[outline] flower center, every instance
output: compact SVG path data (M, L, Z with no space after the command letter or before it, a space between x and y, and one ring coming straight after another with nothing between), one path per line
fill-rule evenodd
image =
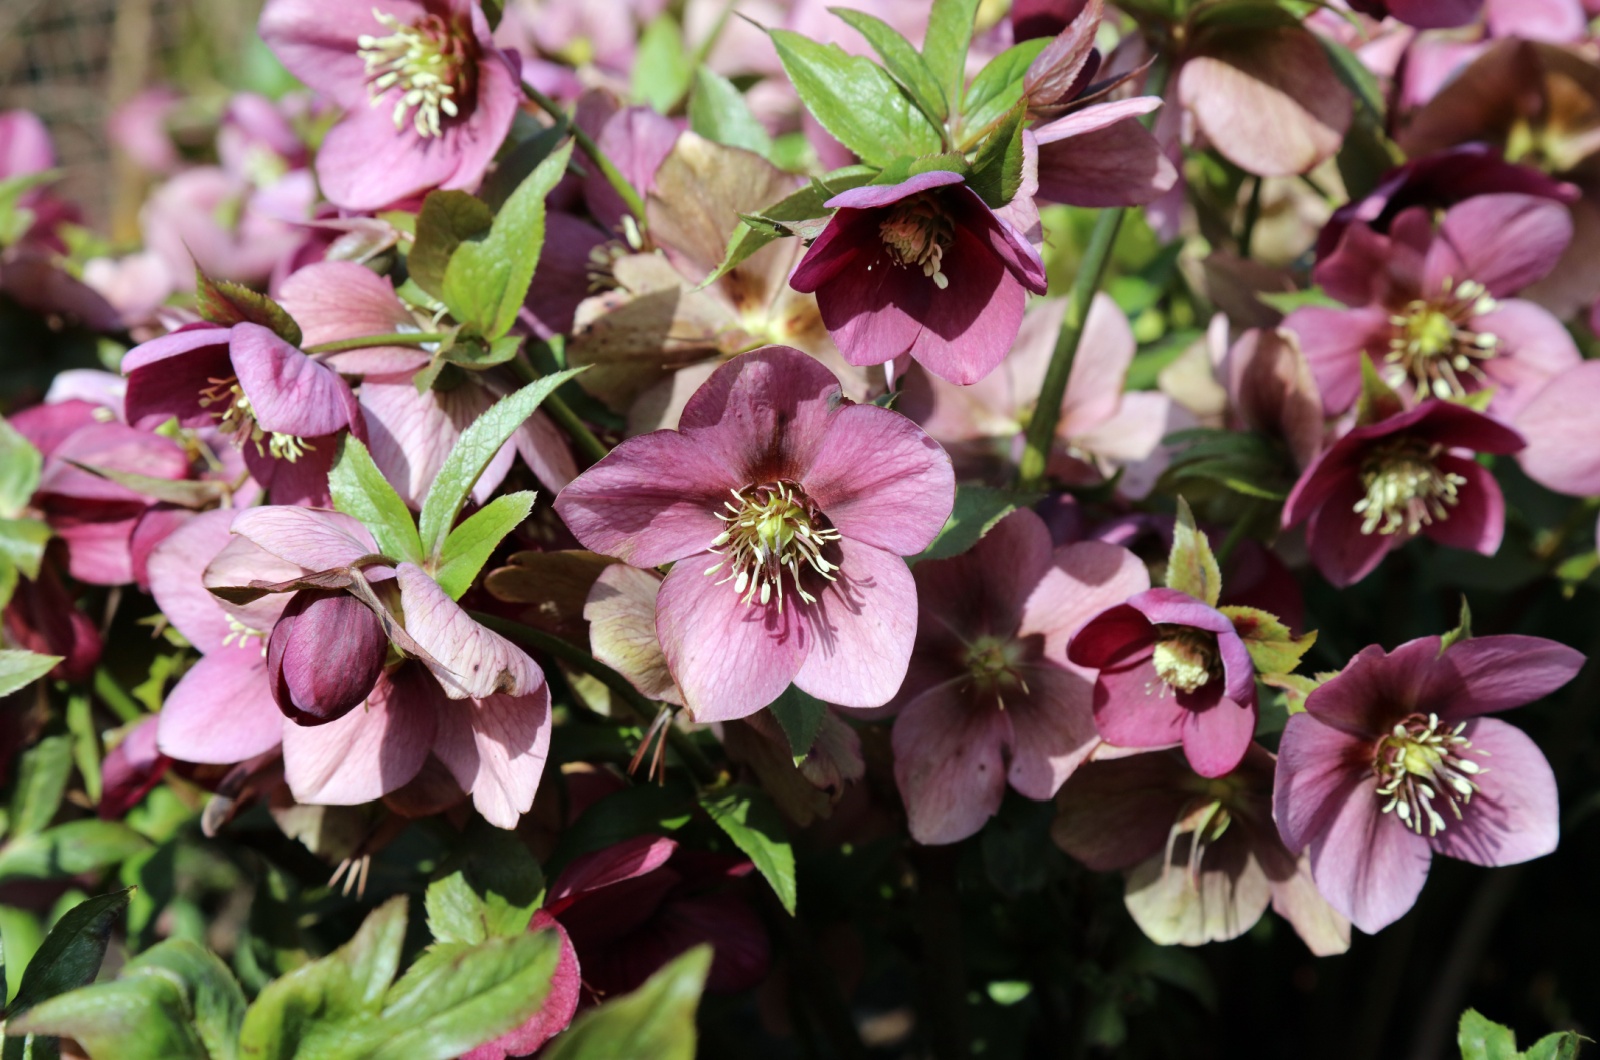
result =
M1220 662L1215 634L1190 627L1161 624L1156 627L1157 637L1153 657L1154 668L1167 686L1182 692L1192 693L1220 674Z
M474 68L469 50L474 42L466 35L456 33L441 16L429 14L410 25L403 25L397 17L374 8L373 18L390 32L385 36L362 35L357 39L358 53L365 65L369 93L374 105L393 88L397 93L393 114L396 130L403 128L408 111L415 110L412 120L416 133L424 138L441 136L441 114L454 118L471 91Z
M264 432L256 421L253 407L234 376L223 379L213 378L207 380L212 385L201 391L199 403L203 408L221 407L212 413L216 417L218 430L223 434L232 436L237 444L254 443L259 455L268 455L291 463L315 448L297 436L276 432Z
M1459 502L1458 490L1468 481L1461 475L1441 471L1434 461L1442 447L1404 440L1378 450L1364 462L1361 477L1367 494L1355 504L1353 511L1364 516L1362 534L1418 533L1422 526L1447 519L1451 508Z
M710 576L727 567L727 573L716 584L732 583L746 605L758 600L764 606L775 598L781 613L784 600L783 574L787 570L793 591L807 604L815 603L815 597L801 585L802 570L809 569L829 581L834 580L838 566L823 556L824 547L841 539L798 487L790 483L777 482L731 491L734 501L724 503L725 512L715 513L728 527L713 540L710 550L723 558L703 573Z
M1027 685L1016 668L1022 659L1022 649L1015 639L987 635L976 638L965 650L962 663L979 691L997 694L1014 690L1027 694Z
M1425 820L1431 837L1446 828L1446 820L1435 807L1436 800L1444 802L1458 821L1462 818L1461 809L1479 789L1472 777L1488 771L1466 756L1470 754L1487 756L1487 751L1472 749L1471 742L1461 735L1467 723L1461 722L1452 729L1444 728L1438 716L1430 713L1425 719L1418 713L1395 725L1391 734L1379 741L1373 767L1379 779L1377 794L1386 800L1381 813L1394 812L1404 824L1420 836Z
M1472 319L1495 310L1497 304L1480 282L1466 281L1454 286L1447 278L1441 296L1433 300L1416 300L1389 320L1396 330L1390 340L1389 350L1384 359L1386 380L1393 386L1409 380L1420 395L1442 398L1460 397L1484 384L1486 378L1479 363L1497 355L1498 336L1470 329Z
M943 254L954 242L954 224L935 196L928 192L920 192L894 204L887 217L879 226L880 235L892 258L900 265L918 267L942 290L948 286L948 279L941 270Z

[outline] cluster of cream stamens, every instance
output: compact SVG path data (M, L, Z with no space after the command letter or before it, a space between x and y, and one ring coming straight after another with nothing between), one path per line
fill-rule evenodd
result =
M233 437L241 446L247 442L255 444L258 454L292 463L315 448L299 437L285 433L264 431L257 422L252 404L234 376L225 379L209 378L210 386L200 392L199 403L203 408L221 407L213 411L219 432Z
M710 550L723 558L703 572L709 576L728 568L717 584L732 583L746 605L759 601L763 606L775 600L780 613L784 605L783 574L787 571L793 592L809 605L817 600L802 584L802 571L809 570L829 581L835 580L838 566L823 556L824 547L841 539L837 531L821 523L820 517L799 488L782 481L731 491L734 501L724 503L725 512L714 513L728 527L713 540Z
M360 35L357 40L358 53L365 66L369 92L374 106L391 88L399 91L392 114L396 130L403 128L408 110L416 109L411 121L417 134L425 138L441 136L441 116L457 117L471 78L471 65L463 43L440 16L430 15L411 25L402 24L397 17L374 8L372 17L391 32L385 36Z
M264 658L267 653L267 633L256 629L242 622L236 617L229 615L228 620L229 632L222 641L223 646L237 645L242 648L248 646L251 639L260 640L259 650Z
M935 196L928 192L919 192L893 205L887 218L879 225L880 235L893 260L900 265L918 267L942 290L948 286L948 279L942 271L943 254L954 243L954 224Z
M1156 641L1153 653L1153 664L1162 681L1161 687L1148 690L1163 697L1168 689L1192 693L1220 674L1220 662L1215 634L1185 626L1158 624L1156 628Z
M1412 300L1403 311L1389 318L1395 330L1384 358L1384 377L1394 387L1410 380L1419 395L1443 398L1460 397L1487 382L1479 363L1495 356L1498 351L1498 336L1469 329L1472 319L1494 311L1498 305L1480 282L1468 280L1457 284L1447 277L1440 298Z
M1363 517L1362 534L1416 534L1422 527L1448 518L1450 509L1459 503L1459 489L1468 482L1462 475L1441 471L1435 462L1443 447L1404 440L1379 449L1364 462L1360 478L1367 492L1354 506L1354 511Z
M1377 795L1386 800L1381 813L1394 812L1403 824L1420 835L1426 822L1429 836L1436 836L1446 828L1446 820L1434 805L1442 800L1457 820L1462 818L1461 809L1480 788L1472 778L1488 771L1467 757L1468 753L1487 757L1487 751L1473 749L1470 741L1463 736L1466 721L1447 729L1435 713L1424 718L1418 713L1395 725L1391 734L1379 742L1373 768L1379 779Z

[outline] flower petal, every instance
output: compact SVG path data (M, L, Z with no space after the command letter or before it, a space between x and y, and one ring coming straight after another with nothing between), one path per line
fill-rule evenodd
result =
M905 416L869 404L844 407L833 417L801 485L843 536L904 556L915 554L927 546L943 527L954 504L955 484L949 456L920 428Z
M1555 777L1539 747L1524 733L1499 719L1482 718L1469 722L1462 735L1471 742L1473 750L1488 755L1478 761L1483 770L1473 778L1480 788L1463 808L1461 821L1447 816L1445 829L1429 840L1435 852L1483 866L1511 865L1549 854L1556 849L1559 838L1560 809Z
M1586 662L1583 653L1545 638L1517 635L1495 635L1469 638L1449 646L1430 669L1428 689L1419 698L1443 718L1454 720L1501 711L1536 701L1562 687L1574 677Z
M770 346L736 357L720 366L691 397L680 414L679 427L741 474L740 486L780 480L800 481L810 466L832 420L844 402L839 381L831 371L810 355L787 346Z
M839 542L842 554L836 579L817 594L817 604L802 609L814 645L794 677L795 685L812 696L839 706L865 708L882 706L894 696L905 676L916 634L917 610L916 587L909 568L901 557L846 537Z
M1006 782L1003 748L1013 741L1011 723L1005 712L972 702L970 694L955 681L936 686L907 704L896 718L892 734L896 782L906 806L910 836L921 844L954 843L976 833L1000 807Z
M1370 774L1371 738L1351 734L1325 723L1310 712L1289 717L1281 738L1273 787L1274 817L1286 848L1295 854L1304 851L1319 834L1325 831L1352 787Z
M159 716L158 745L162 753L180 761L210 764L233 764L274 749L280 742L285 720L271 697L265 665L258 648L253 643L242 647L226 647L202 657L168 694Z
M435 741L438 714L447 708L438 686L419 665L407 664L380 678L365 703L333 722L313 727L287 723L282 730L285 777L297 802L316 805L356 805L374 800L405 785L419 773Z
M277 289L277 299L301 328L305 347L337 340L419 330L416 319L394 292L392 282L361 265L347 261L326 261L310 264L290 275ZM362 375L413 372L429 364L431 353L415 347L386 345L325 355L325 362L339 372Z
M1092 617L1149 588L1149 570L1141 559L1125 548L1096 540L1062 546L1054 550L1050 566L1027 598L1018 632L1022 637L1042 633L1044 656L1057 664L1073 668L1067 657L1067 643Z
M1198 774L1209 778L1220 777L1232 771L1243 758L1251 743L1256 721L1255 705L1242 705L1225 695L1212 705L1200 710L1191 710L1183 727L1182 738L1186 758Z
M1558 492L1582 496L1600 494L1600 418L1593 413L1600 404L1600 362L1586 362L1555 378L1538 392L1518 413L1514 426L1527 439L1527 447L1517 455L1522 468L1534 480Z
M1310 861L1317 888L1337 911L1366 933L1373 934L1399 919L1412 907L1425 884L1432 855L1427 840L1411 832L1394 815L1380 813L1383 802L1376 792L1376 778L1370 775L1345 793L1325 831L1311 840Z
M1092 708L1094 684L1092 678L1064 669L1047 665L1017 669L1027 691L1019 696L1008 696L1004 705L1013 729L1007 777L1011 786L1021 794L1040 801L1051 799L1096 746L1100 739Z
M234 540L230 528L236 513L225 509L200 513L176 530L152 550L148 563L151 593L163 615L193 645L203 653L224 650L224 642L233 632L225 612L203 583L202 576L208 562Z
M1475 196L1449 208L1426 257L1424 287L1429 291L1441 289L1447 281L1457 283L1470 279L1484 285L1493 297L1511 296L1549 273L1572 237L1572 222L1567 206L1547 198L1510 193Z
M254 417L262 430L307 438L331 435L358 422L359 410L350 388L337 373L295 348L266 328L250 323L235 324L230 339L231 360L241 388L252 405Z
M550 692L543 680L528 695L493 695L482 699L449 701L440 716L437 741L433 750L464 790L472 794L474 806L485 819L500 828L511 829L532 806L548 754L550 738Z
M359 521L340 512L282 505L253 508L237 514L232 525L232 532L247 539L266 552L311 571L323 571L351 565L361 558L378 553L378 549L369 532Z
M536 694L546 685L541 668L519 648L506 639L476 622L422 569L410 563L401 563L396 569L406 632L433 658L425 661L450 699L525 698Z

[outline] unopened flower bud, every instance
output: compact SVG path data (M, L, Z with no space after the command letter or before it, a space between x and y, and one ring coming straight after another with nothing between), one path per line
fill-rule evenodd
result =
M387 640L377 617L363 604L343 591L304 589L296 593L273 628L267 647L267 662L273 696L283 714L301 725L319 725L337 720L366 699L382 671L387 655Z

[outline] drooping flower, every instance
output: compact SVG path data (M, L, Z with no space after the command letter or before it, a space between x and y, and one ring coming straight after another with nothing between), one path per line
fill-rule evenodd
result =
M1056 549L1041 518L1023 509L1004 518L967 553L950 559L921 562L915 569L920 629L907 678L896 697L898 712L892 735L896 780L907 809L911 836L921 843L951 843L975 834L998 809L1007 784L1030 799L1049 800L1099 742L1093 714L1093 674L1066 661L1067 640L1094 614L1149 586L1145 565L1123 547L1086 541Z
M328 132L316 157L316 171L323 193L334 203L348 210L373 210L435 188L474 189L509 131L521 95L517 60L493 44L487 20L477 0L331 0L271 0L263 10L258 31L286 67L309 86L345 109L345 117Z
M1282 512L1285 529L1305 523L1310 557L1327 579L1340 587L1360 581L1391 551L1420 533L1444 545L1491 555L1499 548L1504 526L1504 498L1492 474L1472 459L1472 453L1507 454L1523 449L1522 436L1488 416L1452 402L1429 400L1408 411L1350 430L1308 467L1291 492Z
M864 186L839 193L824 204L836 211L789 279L796 291L814 292L825 324L847 362L859 365L878 364L908 354L938 376L960 384L972 384L995 369L1017 335L1027 293L1044 294L1047 284L1040 254L953 172L937 171L918 174L896 184Z
M1316 891L1305 857L1285 848L1272 819L1273 756L1254 743L1236 768L1222 777L1208 778L1196 774L1175 751L1158 751L1086 763L1061 788L1052 835L1057 845L1094 871L1123 871L1125 881L1124 902L1145 935L1160 944L1197 945L1234 938L1253 927L1269 906L1289 921L1315 955L1342 953L1349 947L1349 923Z
M873 707L887 702L901 683L916 631L915 587L902 557L920 551L937 535L953 505L953 479L948 456L912 422L886 409L844 402L836 379L810 356L789 347L768 347L721 365L687 403L677 431L664 430L626 440L560 493L555 509L584 546L642 568L675 563L659 591L657 629L671 671L696 721L743 718L774 700L792 682L808 693L840 706Z
M1406 913L1421 892L1434 853L1488 866L1514 864L1547 854L1556 847L1559 813L1554 776L1536 745L1521 731L1497 719L1484 717L1543 697L1571 680L1585 660L1580 653L1551 641L1527 636L1489 636L1445 644L1435 636L1410 641L1387 653L1377 646L1365 648L1340 674L1309 693L1304 712L1290 717L1282 737L1274 787L1274 814L1284 842L1291 851L1308 850L1314 882L1330 903L1362 930L1374 933Z
M1283 325L1298 335L1330 414L1341 414L1353 404L1361 386L1361 355L1370 357L1387 383L1416 398L1456 398L1492 389L1491 411L1506 419L1547 379L1580 360L1577 348L1560 322L1536 304L1509 297L1549 272L1572 235L1567 209L1551 199L1518 194L1476 196L1449 208L1436 230L1428 212L1418 206L1401 212L1384 235L1358 223L1348 226L1336 250L1319 263L1313 275L1327 292L1351 308L1303 307L1288 315Z

